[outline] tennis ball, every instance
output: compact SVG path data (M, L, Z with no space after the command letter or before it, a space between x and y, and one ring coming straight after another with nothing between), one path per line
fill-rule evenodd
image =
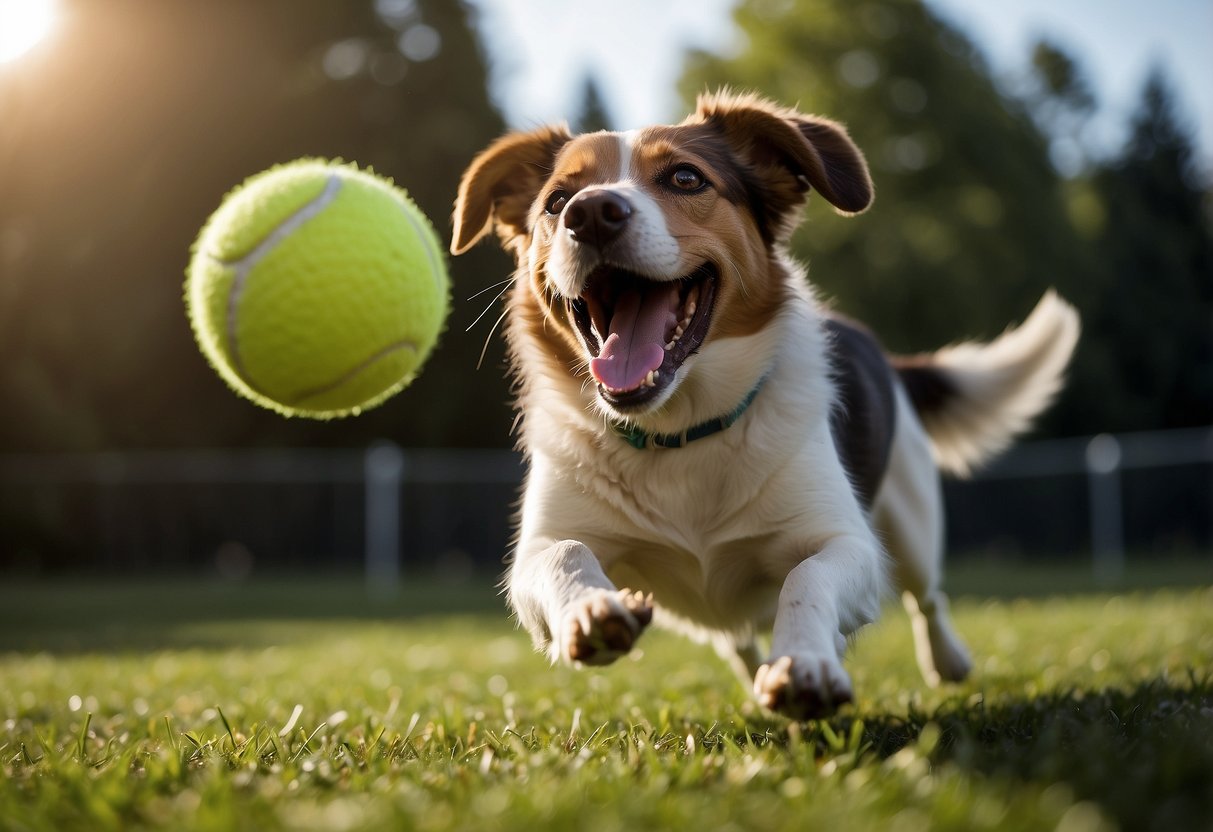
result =
M387 180L352 165L318 159L303 159L256 174L228 194L203 228L193 248L186 281L186 307L193 331L204 355L236 393L284 415L325 419L353 415L381 403L411 382L435 346L449 312L449 283L443 251L433 227L404 191Z

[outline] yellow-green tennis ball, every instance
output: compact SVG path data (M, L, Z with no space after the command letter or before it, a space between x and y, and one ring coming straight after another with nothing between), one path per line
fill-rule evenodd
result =
M191 325L202 351L218 372L239 394L285 415L324 418L351 415L379 404L407 385L421 368L436 343L449 312L449 283L443 250L431 224L402 189L357 166L305 158L255 175L231 192L201 230L187 273L186 302Z

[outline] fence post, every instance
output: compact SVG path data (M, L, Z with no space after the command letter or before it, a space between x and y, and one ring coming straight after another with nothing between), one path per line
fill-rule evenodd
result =
M402 547L401 488L406 468L405 453L391 441L374 442L367 450L364 459L365 501L365 578L368 595L388 600L397 596L400 588Z
M1107 585L1115 583L1123 577L1125 566L1121 481L1120 472L1123 454L1120 442L1113 435L1101 434L1092 438L1087 444L1085 458L1087 471L1090 508L1090 525L1094 574L1097 582Z

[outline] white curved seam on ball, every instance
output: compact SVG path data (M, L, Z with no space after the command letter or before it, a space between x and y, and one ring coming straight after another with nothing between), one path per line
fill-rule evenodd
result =
M236 334L239 306L249 273L260 261L297 229L325 209L336 197L342 187L342 177L335 172L327 178L323 191L316 197L302 206L278 225L250 252L236 261L218 261L236 269L229 293L227 308L227 335L232 362L239 376L251 387L257 389L243 366Z
M439 290L443 290L441 269L430 244L430 237L427 229L413 215L407 205L401 205L402 211L420 240L429 260L432 275Z
M418 347L412 340L401 340L387 346L367 358L335 380L326 384L304 390L287 398L284 403L296 406L310 398L322 395L335 389L353 378L376 362L390 354L402 349L408 349L415 353L419 352Z

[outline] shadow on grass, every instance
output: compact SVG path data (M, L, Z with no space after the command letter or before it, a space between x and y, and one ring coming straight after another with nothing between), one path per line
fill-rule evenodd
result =
M1158 678L1128 689L1072 690L1031 697L1000 695L994 703L955 700L930 713L911 711L905 715L878 713L836 716L824 724L811 722L802 730L773 723L766 733L734 737L734 742L789 744L793 734L812 744L819 759L839 754L841 742L856 754L857 763L870 756L885 760L930 735L923 750L935 771L952 768L989 777L1036 783L1046 788L1063 782L1075 798L1095 802L1123 830L1184 830L1213 829L1213 671L1193 671L1185 683Z
M817 757L841 760L849 750L859 763L886 760L915 745L935 768L1040 785L1044 789L1063 782L1076 798L1093 801L1123 829L1213 830L1213 671L1207 667L1184 679L1157 679L1130 687L1056 692L1031 697L1003 691L984 700L955 698L930 711L852 713L800 727L770 719L752 722L744 735L700 730L699 746L706 749L723 742L792 745L794 736L813 747ZM460 584L407 580L399 595L391 600L369 596L363 583L351 578L259 580L243 584L163 582L159 583L54 582L7 583L0 587L0 651L67 653L249 646L310 638L344 622L395 622L452 614L482 616L505 629L511 626L491 576Z

